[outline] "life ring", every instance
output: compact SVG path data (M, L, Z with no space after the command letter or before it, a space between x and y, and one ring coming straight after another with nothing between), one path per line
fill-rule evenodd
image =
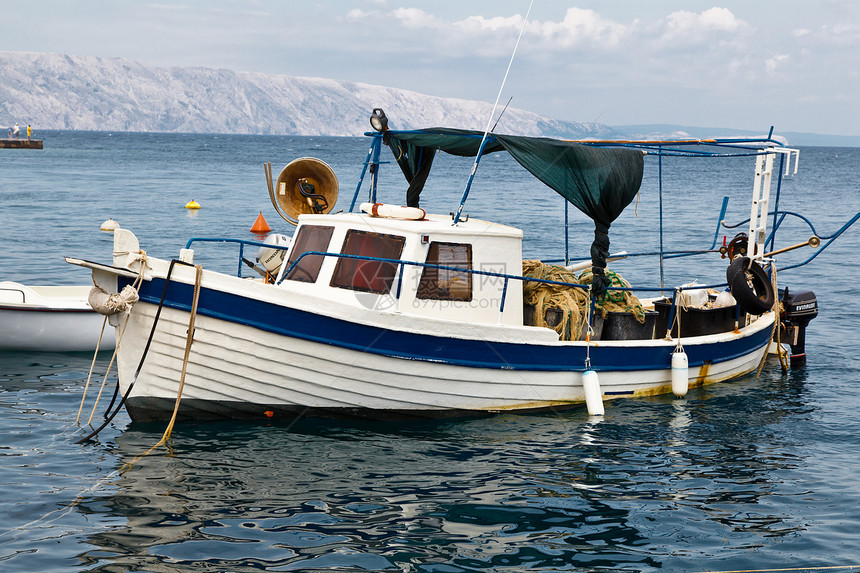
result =
M746 257L739 257L732 262L727 269L726 276L731 293L742 310L753 315L759 315L771 309L774 303L774 290L770 279L760 265Z
M363 212L374 217L380 217L413 220L423 220L426 216L425 210L420 208L378 203L361 203L359 209Z

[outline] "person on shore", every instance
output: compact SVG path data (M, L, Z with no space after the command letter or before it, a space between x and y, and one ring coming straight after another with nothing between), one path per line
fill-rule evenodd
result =
M20 137L20 128L18 123L17 122L13 128L12 133L13 137L17 139L18 138Z
M28 124L27 129L27 140L29 141L31 137L32 132L31 125Z

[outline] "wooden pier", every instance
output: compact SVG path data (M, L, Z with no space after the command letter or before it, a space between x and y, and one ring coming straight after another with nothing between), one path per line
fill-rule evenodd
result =
M0 148L23 149L43 149L43 140L36 139L8 138L0 139Z

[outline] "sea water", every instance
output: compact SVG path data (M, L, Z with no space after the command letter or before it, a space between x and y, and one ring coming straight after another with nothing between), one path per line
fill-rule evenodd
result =
M91 443L77 445L91 411L75 424L92 357L88 354L0 353L0 571L21 571L717 571L860 566L860 371L857 292L860 228L851 228L809 265L779 274L780 284L814 291L822 308L807 332L808 366L784 374L773 360L759 376L695 389L683 400L668 396L611 402L603 418L590 418L584 409L414 424L330 422L177 424L168 445L142 457L162 436L163 426L132 424L123 412ZM262 163L272 161L275 173L295 157L316 156L330 164L341 182L336 210L349 210L370 142L360 138L48 132L44 150L1 150L0 162L0 279L32 284L90 284L89 272L63 262L64 255L110 263L112 238L98 228L109 217L135 232L147 254L175 258L190 237L256 238L249 229L261 211L275 232L292 232L269 203ZM721 160L663 158L661 178L655 156L648 156L641 194L611 227L612 252L705 249L742 229L716 228L723 196L730 196L727 224L748 218L754 161L750 157ZM483 159L464 212L524 229L524 258L561 259L587 256L594 229L588 220L508 158L498 155ZM808 216L819 235L830 235L860 209L860 148L803 148L799 172L783 181L779 208ZM428 211L446 214L456 209L472 162L440 156L421 199ZM713 252L702 258L666 259L663 285L724 283L726 262ZM653 258L635 257L611 266L636 286L660 286L659 264ZM380 201L402 204L405 186L396 164L382 166ZM777 234L777 247L804 242L813 231L793 216ZM805 260L813 252L808 247L779 257L782 267ZM217 252L207 260L235 270L235 252ZM99 354L94 372L104 374L111 353ZM198 212L183 209L192 198L203 206ZM565 242L565 215L571 228ZM101 407L91 423L101 423Z

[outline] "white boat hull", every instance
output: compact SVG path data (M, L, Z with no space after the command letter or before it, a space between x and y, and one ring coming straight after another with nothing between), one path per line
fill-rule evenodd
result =
M435 417L512 410L535 410L585 403L582 378L585 342L522 342L524 355L561 353L573 355L571 365L559 367L501 362L484 368L440 355L397 357L381 339L406 335L402 332L374 327L378 340L367 337L364 350L349 344L341 328L324 334L328 339L306 333L292 336L270 331L270 326L243 324L241 317L222 318L227 311L209 306L215 288L227 292L249 283L215 274L213 282L204 281L180 405L180 416L197 419L230 418L266 419L310 415L385 418L408 417ZM135 305L118 352L118 372L121 392L128 395L126 406L133 420L145 421L169 419L179 390L190 311L163 306L148 351L146 346L158 307L157 296L146 297L145 281L141 301ZM676 342L667 340L607 341L591 346L592 367L598 371L604 398L643 396L671 392L671 356ZM689 374L690 387L745 375L759 366L774 319L769 313L741 331L686 339L683 346L692 357L704 353L715 358L697 364L692 359ZM452 347L471 344L486 347L489 356L498 350L494 341L452 340ZM655 362L661 367L631 369L624 366L628 356ZM268 301L266 314L276 317L288 307ZM257 285L288 301L290 297L281 288ZM429 337L428 345L440 346L440 337ZM610 357L618 367L601 363L602 357ZM726 346L725 354L713 349ZM160 293L163 285L151 288Z
M105 324L104 316L97 314L86 302L91 286L29 286L7 281L0 284L0 351L38 351L65 352L94 351L101 335L100 350L112 350L116 347L114 329Z

